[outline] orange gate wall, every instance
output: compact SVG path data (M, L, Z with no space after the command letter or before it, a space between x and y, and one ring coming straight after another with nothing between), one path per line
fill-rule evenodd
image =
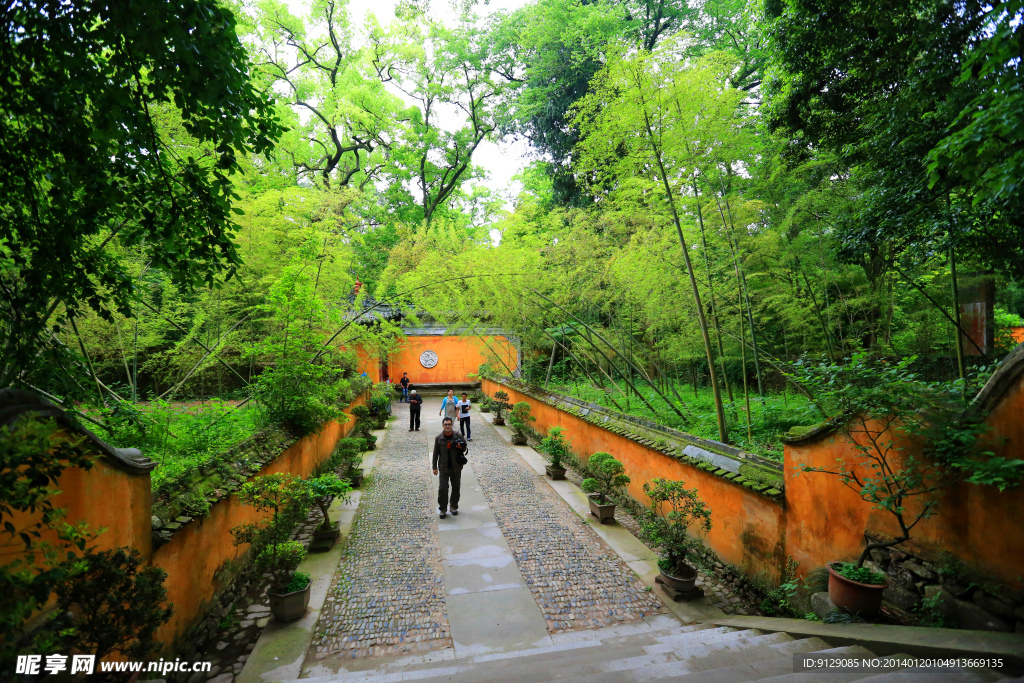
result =
M784 500L781 504L724 479L600 427L504 385L484 379L483 388L488 396L501 389L509 394L510 402L527 401L536 420L535 427L544 434L553 426L562 427L575 453L585 458L598 451L608 451L622 461L631 480L628 491L633 498L645 504L642 485L659 476L679 480L696 487L712 511L713 528L704 541L722 559L742 569L749 577L777 579L788 555L798 562L800 575L834 560L855 560L864 547L864 533L892 537L899 531L890 513L874 509L834 476L821 473L800 473L797 465L834 466L838 458L855 463L863 458L846 437L834 432L804 445L785 444L784 460ZM930 560L941 561L941 553L951 553L972 569L1012 587L1024 587L1021 568L1024 558L1024 486L1000 492L996 487L961 483L943 490L934 516L919 523L905 547ZM1017 459L1024 453L1024 373L994 406L986 421L989 426L994 454Z
M496 354L502 362L494 363L501 372L514 372L517 368L517 351L515 345L503 336L485 336L428 335L406 337L401 343L398 350L387 359L391 382L399 382L403 372L408 372L411 385L424 384L463 383L472 381L468 375L477 373L480 365L492 361ZM380 359L358 348L359 372L365 372L376 382L383 379L380 375ZM424 368L420 362L420 355L427 350L434 351L439 359L434 368Z

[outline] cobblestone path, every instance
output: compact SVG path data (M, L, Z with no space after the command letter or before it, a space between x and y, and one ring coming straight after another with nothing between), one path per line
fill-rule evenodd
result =
M392 423L380 445L372 475L364 484L365 488L349 539L314 634L311 653L317 659L330 655L349 658L417 653L452 646L445 608L445 594L432 479L428 468L425 432L407 432L407 412L395 410L400 418Z
M479 415L473 419L473 437L469 458L503 534L527 583L547 622L549 633L605 626L639 619L646 615L664 612L664 608L611 549L579 517L519 456L484 418Z

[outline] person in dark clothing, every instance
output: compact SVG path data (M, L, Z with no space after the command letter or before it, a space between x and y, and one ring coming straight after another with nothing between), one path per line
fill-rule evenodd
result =
M409 403L410 425L409 431L419 430L420 426L420 420L421 408L423 401L422 397L418 394L416 390L411 390L409 397Z
M403 373L400 383L402 387L402 401L409 402L409 393L410 381L408 377L408 373Z
M446 416L443 420L443 432L435 438L432 462L434 476L439 475L438 508L440 518L445 518L450 505L450 510L453 515L458 515L458 505L460 498L461 473L463 466L459 461L459 455L466 453L466 442L462 436L453 431L453 421ZM451 489L451 494L449 499L449 484Z

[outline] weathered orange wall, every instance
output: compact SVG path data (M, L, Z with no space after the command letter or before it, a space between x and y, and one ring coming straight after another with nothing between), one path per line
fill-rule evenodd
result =
M711 509L713 526L704 539L709 547L723 559L743 569L750 576L778 582L780 568L785 563L781 543L784 536L784 511L783 506L742 486L676 459L507 387L485 379L482 390L489 396L499 389L508 393L510 403L525 401L531 405L531 413L537 420L534 426L541 434L553 427L561 427L574 453L585 460L593 453L603 451L611 453L622 462L631 481L628 490L631 497L645 504L650 502L643 492L643 484L659 477L686 482L687 487L697 486L701 496Z
M509 393L510 402L527 401L537 421L534 426L543 434L556 425L563 428L575 454L586 457L603 449L622 461L631 480L628 494L644 504L643 484L661 476L695 486L712 511L713 529L704 540L721 558L743 569L748 575L777 579L788 554L799 563L799 574L825 565L828 561L857 559L864 546L864 532L894 537L899 529L890 513L874 509L832 475L799 472L798 465L833 466L839 458L853 463L862 459L857 449L838 432L811 443L784 446L784 504L780 504L720 477L694 467L505 386L484 379L483 388L488 395L499 389ZM919 523L907 548L927 558L939 560L942 552L950 552L973 569L1012 586L1023 587L1024 551L1024 487L1001 492L994 487L961 483L943 491L935 515ZM995 455L1018 458L1024 454L1024 375L988 416Z
M61 492L53 497L54 507L66 509L65 521L74 524L86 522L89 531L96 532L105 529L90 545L100 551L125 546L136 547L144 559L151 555L151 521L152 495L149 474L130 474L113 466L101 457L96 457L92 469L70 468L64 471L55 487ZM0 564L5 564L23 555L20 544L11 543L0 547ZM37 520L39 516L14 513L10 520L19 529ZM54 542L58 540L55 532L43 533L41 540Z
M497 353L505 365L497 364L501 371L515 371L517 355L516 347L503 336L485 336L486 342L475 336L428 336L407 336L401 343L397 352L391 355L387 362L392 382L398 383L404 371L408 373L411 384L442 384L447 382L462 383L470 381L468 375L477 373L480 365L491 359ZM360 348L356 351L359 361L358 372L365 372L376 382L381 380L379 359ZM434 351L438 357L437 366L427 369L420 364L420 355L427 350Z

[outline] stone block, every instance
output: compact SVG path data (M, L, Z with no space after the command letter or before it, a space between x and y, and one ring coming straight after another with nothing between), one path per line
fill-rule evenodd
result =
M973 602L985 610L1002 619L1012 623L1015 619L1014 611L1012 607L998 598L984 591L978 590L973 597Z
M827 591L814 593L811 597L811 609L823 622L828 615L839 610L830 599Z
M908 571L925 580L933 581L937 579L936 573L926 568L921 564L912 560L908 560L903 563L903 569Z
M875 548L870 551L871 557L878 565L887 569L890 562L889 552L884 549Z
M884 600L906 611L911 611L919 605L921 598L920 594L913 588L909 589L900 585L892 584L883 591L883 600Z
M954 620L957 626L964 629L989 631L1010 632L1014 631L1014 625L990 613L975 603L955 598L949 591L943 589L938 592L940 598L939 609L946 618Z

